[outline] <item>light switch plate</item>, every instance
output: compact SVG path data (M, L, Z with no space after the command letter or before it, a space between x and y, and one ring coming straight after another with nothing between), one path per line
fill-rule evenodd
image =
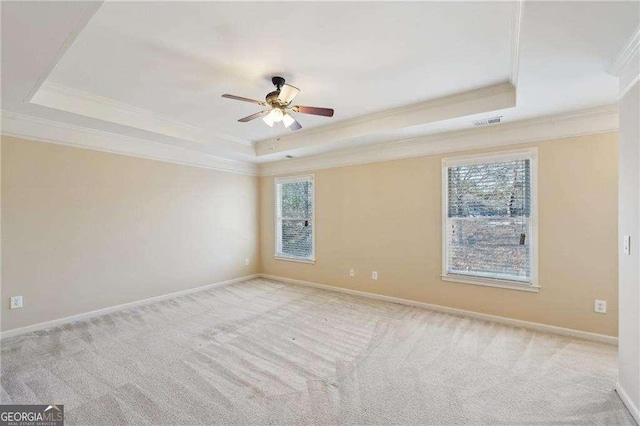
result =
M378 279L378 275L377 271L373 271L372 274L372 278L373 280L377 280Z
M625 235L624 237L623 235L623 253L626 255L630 255L630 237L629 235Z

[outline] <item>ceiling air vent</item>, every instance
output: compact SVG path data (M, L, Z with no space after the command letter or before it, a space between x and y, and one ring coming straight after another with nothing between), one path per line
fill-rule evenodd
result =
M482 126L494 124L497 124L501 122L502 116L497 116L499 117L494 117L492 118L475 121L474 124L476 126Z

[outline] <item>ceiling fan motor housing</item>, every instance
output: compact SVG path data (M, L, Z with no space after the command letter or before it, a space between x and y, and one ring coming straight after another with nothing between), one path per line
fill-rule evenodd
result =
M278 89L267 94L266 99L266 103L272 107L275 108L286 106L282 102L277 99L280 93L281 88L285 83L285 78L278 76L272 77L272 82L276 87Z
M266 103L271 106L275 108L275 107L279 107L283 106L279 100L278 99L279 93L280 95L280 90L276 90L271 92L267 94L266 99Z

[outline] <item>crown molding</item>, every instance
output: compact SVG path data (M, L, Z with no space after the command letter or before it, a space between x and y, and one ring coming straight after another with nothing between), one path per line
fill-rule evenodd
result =
M1 111L2 124L0 133L4 136L9 136L68 146L137 157L234 173L256 176L258 171L256 164L222 158L204 153L170 145L108 132L40 118L8 111Z
M313 146L372 134L460 117L514 107L516 100L516 91L513 85L507 81L498 84L418 103L341 121L333 124L310 129L297 133L277 138L277 144L273 145L276 139L269 139L260 141L255 144L256 155L261 156L270 155L303 147Z
M50 96L56 96L59 100L81 101L84 105L90 103L97 108L111 109L123 114L147 118L152 119L160 124L167 126L173 126L188 131L203 131L201 128L166 117L161 116L149 110L115 100L71 87L47 81L43 83L39 92L37 95L45 100ZM31 103L48 106L50 106L35 98Z
M123 125L141 129L206 145L218 145L222 148L235 150L248 154L253 154L253 145L250 141L224 134L210 134L204 129L166 117L157 114L149 110L124 103L105 97L66 86L50 82L44 82L31 99L31 103Z
M638 27L624 46L613 59L609 68L609 73L619 78L619 98L622 98L630 88L640 81L640 27Z
M336 151L318 156L260 164L226 159L166 144L78 126L2 110L2 135L143 158L254 176L259 175L267 176L370 163L476 149L495 147L584 135L618 131L618 108L614 105L479 128L465 130Z
M313 170L362 164L476 149L504 146L584 135L618 131L618 109L616 105L612 105L573 112L496 125L483 128L458 131L352 149L343 150L312 157L261 164L260 175L265 176L312 171Z

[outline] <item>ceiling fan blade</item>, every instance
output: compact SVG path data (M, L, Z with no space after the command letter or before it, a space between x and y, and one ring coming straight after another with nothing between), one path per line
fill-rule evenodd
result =
M240 119L237 121L242 122L248 122L255 119L260 117L267 113L269 111L261 111L259 112Z
M278 99L281 103L286 104L290 103L297 95L301 90L291 85L284 84L280 90L280 95L279 93Z
M318 115L322 116L331 117L334 115L334 110L329 108L312 107L306 106L295 106L291 108L293 111L306 114Z
M302 128L301 124L296 120L294 118L294 121L290 124L288 128L293 131L298 130Z
M222 97L225 98L229 99L242 101L252 103L263 106L266 106L266 103L264 102L251 99L233 95L227 94L223 94Z

